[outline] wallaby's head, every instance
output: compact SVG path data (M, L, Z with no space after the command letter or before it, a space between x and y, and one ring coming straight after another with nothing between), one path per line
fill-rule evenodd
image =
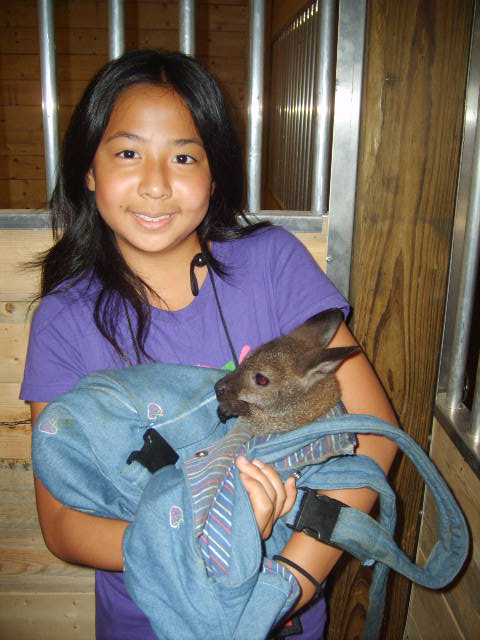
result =
M247 356L235 371L220 379L214 386L219 403L218 414L222 421L233 416L244 416L254 427L256 433L288 430L313 421L336 404L340 396L338 385L334 372L343 359L359 348L353 347L326 348L336 331L343 316L339 309L331 309L318 314L287 334L258 347Z

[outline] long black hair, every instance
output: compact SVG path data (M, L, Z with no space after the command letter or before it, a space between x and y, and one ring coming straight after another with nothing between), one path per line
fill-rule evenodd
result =
M243 170L240 144L223 96L215 80L198 61L178 52L137 49L128 52L103 66L90 82L73 113L64 137L57 183L50 202L55 245L41 258L42 274L41 297L55 290L63 290L89 275L97 280L101 286L94 308L94 320L99 330L120 355L124 355L117 339L116 331L118 316L124 313L124 305L129 303L136 316L136 343L147 358L144 345L150 322L150 310L147 285L128 267L117 246L114 235L98 213L94 194L86 187L86 177L119 94L132 85L144 84L169 86L183 99L189 110L205 148L214 187L207 212L197 230L201 250L211 267L221 276L225 273L222 265L210 254L209 240L227 240L246 235L259 225L248 225L241 211L243 188Z

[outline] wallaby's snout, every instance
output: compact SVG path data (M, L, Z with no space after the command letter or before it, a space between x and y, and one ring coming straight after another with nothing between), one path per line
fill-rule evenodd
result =
M238 397L241 385L240 381L242 370L240 369L221 378L215 385L215 391L219 405L217 409L217 413L220 420L225 423L228 418L247 414L248 405L240 400Z

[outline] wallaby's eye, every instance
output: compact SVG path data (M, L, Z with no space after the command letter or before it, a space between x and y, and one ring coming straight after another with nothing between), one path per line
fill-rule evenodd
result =
M257 373L255 377L255 381L257 385L264 386L268 385L270 381L269 380L267 377L259 373Z

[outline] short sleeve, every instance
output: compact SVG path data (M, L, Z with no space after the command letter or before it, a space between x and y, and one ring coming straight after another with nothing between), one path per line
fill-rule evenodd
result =
M267 267L269 271L267 276L270 280L273 299L272 303L275 307L280 320L281 332L286 333L320 311L331 308L340 308L346 319L350 310L349 304L332 283L302 243L292 234L283 229L276 229L269 241Z
M69 311L68 305L62 302L61 297L54 294L43 298L32 319L23 380L20 393L21 399L28 401L50 401L59 394L71 389L79 378L86 373L86 369L81 347L80 336L79 319L74 317Z

